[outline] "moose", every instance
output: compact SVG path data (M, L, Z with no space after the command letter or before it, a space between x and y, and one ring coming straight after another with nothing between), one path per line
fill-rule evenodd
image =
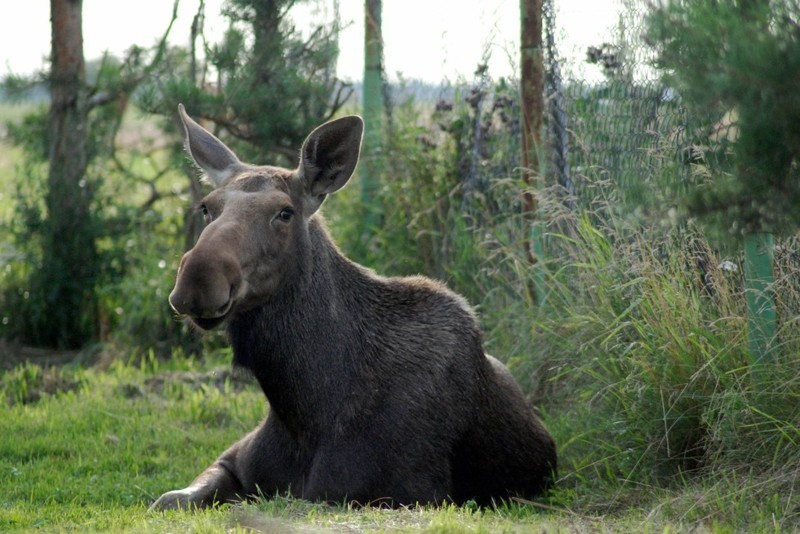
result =
M316 127L303 142L297 170L244 164L224 143L193 120L179 104L187 152L215 188L198 206L207 223L193 248L182 257L169 301L174 310L204 331L224 324L233 350L233 364L252 373L270 404L267 417L259 426L229 448L185 489L166 492L150 509L199 508L264 496L287 495L313 501L398 506L472 501L487 507L515 497L532 498L553 484L557 461L554 440L538 419L506 365L484 352L477 317L465 299L436 281L420 276L386 278L346 258L334 243L318 210L326 197L347 184L359 159L364 122L357 116L346 116Z

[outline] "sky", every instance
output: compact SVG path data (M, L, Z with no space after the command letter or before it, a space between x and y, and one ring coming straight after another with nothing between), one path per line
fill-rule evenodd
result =
M383 0L383 21L385 68L390 79L396 79L399 72L406 79L419 79L434 83L469 78L488 51L490 74L496 78L517 72L519 40L519 0ZM89 60L100 57L105 50L121 56L131 44L153 45L163 33L170 19L173 0L83 0L84 55ZM0 77L10 72L27 74L43 66L50 49L49 1L45 0L30 0L25 2L15 2L14 15L0 18ZM562 55L580 59L588 46L604 42L617 21L616 0L555 0ZM363 71L363 36L364 0L340 0L339 10L344 29L340 36L340 56L337 68L340 77L353 81L360 79ZM179 16L171 34L171 41L176 44L187 44L189 28L199 0L180 0ZM217 16L224 0L206 0L206 29L212 40L225 30L224 20ZM308 8L296 12L297 27L301 28L316 16Z

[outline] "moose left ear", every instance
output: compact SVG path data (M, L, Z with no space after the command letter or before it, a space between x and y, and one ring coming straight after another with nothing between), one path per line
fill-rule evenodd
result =
M236 168L240 163L235 154L220 140L198 124L187 114L183 105L179 103L179 114L185 129L185 144L188 151L197 165L202 169L215 187L222 187L234 173Z
M352 175L359 158L363 128L363 120L358 116L353 115L330 121L316 128L307 138L302 146L299 173L306 186L306 190L319 206L325 196L338 190L345 185Z

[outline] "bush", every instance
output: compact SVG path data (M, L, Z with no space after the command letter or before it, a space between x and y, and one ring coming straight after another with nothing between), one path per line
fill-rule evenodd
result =
M551 292L545 313L538 312L536 345L540 354L549 355L554 367L547 410L568 417L573 425L561 452L573 469L566 469L575 480L599 479L615 485L621 481L661 485L681 477L741 468L766 473L797 463L800 426L793 409L800 395L795 371L800 363L797 330L783 327L783 352L765 380L750 367L745 331L744 284L741 270L731 271L729 265L742 265L739 257L726 264L692 224L673 227L665 232L659 227L631 227L609 211L576 217L573 235L552 235ZM795 324L797 289L786 287L782 315ZM787 280L789 271L784 270L778 278Z

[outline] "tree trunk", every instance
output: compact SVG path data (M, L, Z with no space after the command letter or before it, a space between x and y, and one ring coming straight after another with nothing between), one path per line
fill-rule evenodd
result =
M45 310L41 344L62 348L77 348L83 346L94 336L96 309L94 287L97 259L90 207L92 194L90 185L86 179L88 113L82 38L82 0L51 0L52 62L50 77L51 103L48 121L49 162L48 189L46 201L47 215L44 231L44 247L41 282L44 286Z
M537 219L538 202L534 193L543 186L541 170L542 131L544 110L544 79L542 37L542 0L521 0L521 76L522 176L527 188L524 197L524 210L530 221L531 227L527 248L528 258L533 268L533 276L529 288L530 297L538 306L544 302L545 288L543 261L542 223Z
M381 144L383 125L383 51L382 28L382 0L365 0L365 65L363 85L363 112L365 127L360 174L362 203L365 211L364 222L366 232L376 223L375 218L377 211L374 205L378 181L382 168L382 151Z

